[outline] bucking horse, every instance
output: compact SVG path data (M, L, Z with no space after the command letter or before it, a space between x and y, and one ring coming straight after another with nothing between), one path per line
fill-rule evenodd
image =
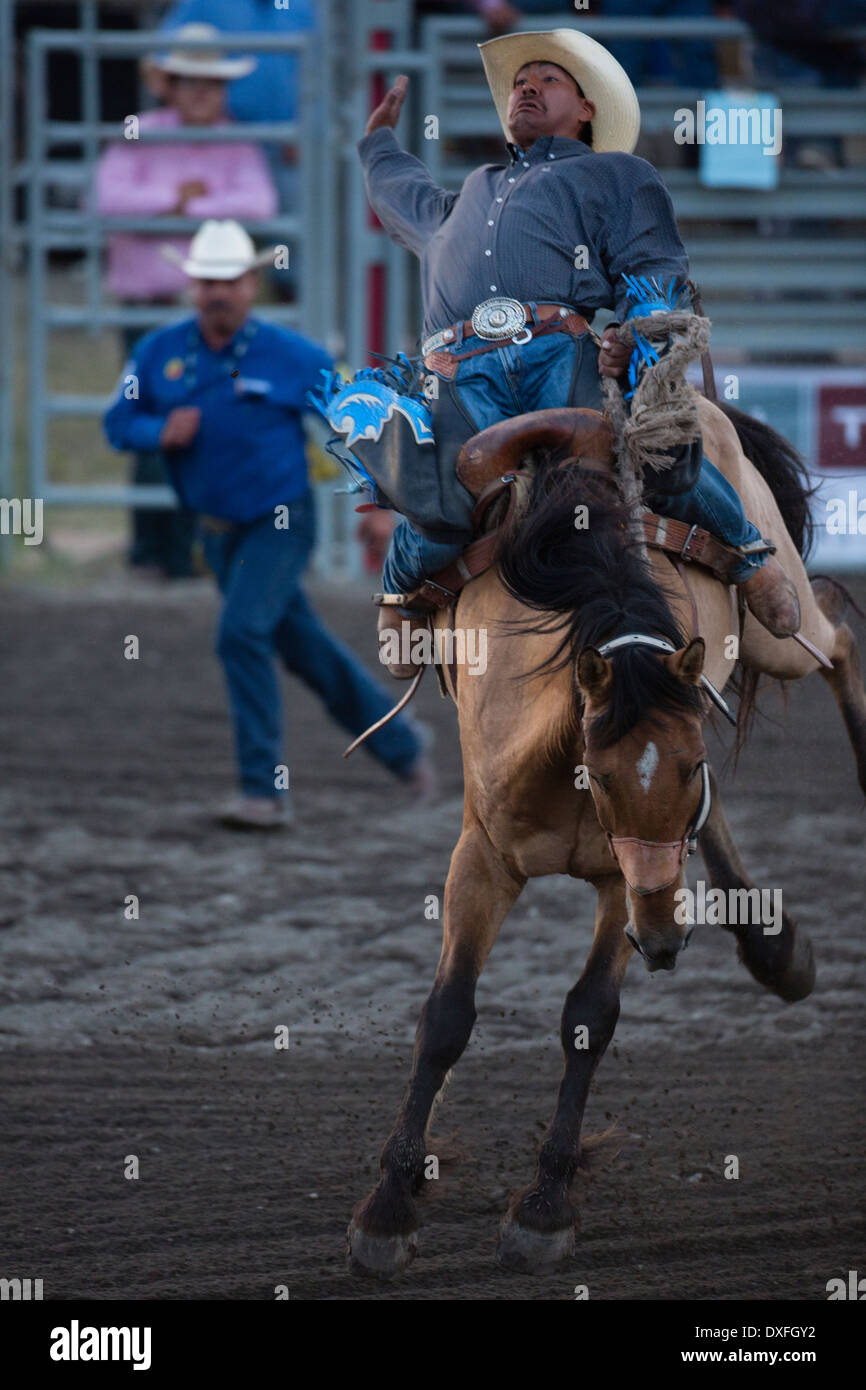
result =
M802 558L808 537L808 488L794 450L771 427L695 394L704 451L735 487L760 534L775 539L778 559L799 596L802 641L772 636L736 603L736 592L699 563L685 566L664 542L664 524L639 536L640 500L623 500L608 414L577 409L544 411L490 426L462 448L463 477L502 483L491 505L500 509L495 562L464 586L457 601L461 629L487 629L487 671L468 678L457 659L441 673L458 711L465 789L463 821L445 884L442 956L418 1024L409 1086L381 1155L379 1181L354 1212L347 1235L351 1266L387 1279L406 1267L415 1254L431 1108L471 1037L476 984L505 918L529 878L557 874L588 881L598 894L593 939L583 972L565 997L560 1033L565 1065L556 1104L530 1183L511 1198L499 1232L498 1259L508 1267L534 1271L573 1254L577 1217L571 1189L582 1166L581 1124L593 1075L615 1031L624 972L636 954L649 971L672 970L693 928L677 909L687 853L698 843L713 887L726 891L753 887L733 843L705 748L704 727L730 681L739 694L738 742L745 738L760 676L791 682L818 670L834 692L854 751L860 785L866 793L866 700L853 632L843 619L848 596L833 579L808 579ZM787 1002L802 999L812 990L816 969L808 936L784 913L780 932L766 935L760 921L730 924L741 961L759 983ZM521 481L524 499L504 521L501 512ZM434 616L437 625L456 622L454 605ZM579 507L587 507L590 525L575 527ZM574 1046L580 1028L587 1046Z

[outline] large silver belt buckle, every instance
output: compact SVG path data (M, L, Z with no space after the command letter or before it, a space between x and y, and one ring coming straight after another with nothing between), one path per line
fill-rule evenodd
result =
M526 325L526 312L521 302L505 297L496 297L483 302L474 309L471 320L473 332L482 339L493 340L511 337Z

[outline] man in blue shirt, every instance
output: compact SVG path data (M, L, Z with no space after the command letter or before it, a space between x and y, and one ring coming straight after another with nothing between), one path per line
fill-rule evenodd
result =
M145 335L127 364L103 423L110 443L118 450L163 449L171 480L184 506L201 514L206 556L225 598L216 647L226 673L243 793L224 811L224 823L247 828L274 828L286 821L285 775L281 775L281 697L272 653L321 697L331 716L355 736L388 712L389 699L355 659L322 625L302 590L301 578L315 541L314 503L308 480L301 416L307 392L333 363L327 352L297 334L249 316L256 290L255 265L268 257L256 257L251 239L237 223L210 221L199 230L182 265L190 277L196 317ZM432 774L414 725L399 715L367 741L370 752L420 794L430 793Z

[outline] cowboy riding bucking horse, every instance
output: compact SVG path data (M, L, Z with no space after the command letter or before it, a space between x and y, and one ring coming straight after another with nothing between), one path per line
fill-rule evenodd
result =
M430 660L430 637L485 634L484 670L457 655L434 658L441 687L456 705L463 766L463 813L443 892L442 947L432 986L419 1015L408 1084L379 1158L379 1177L348 1223L347 1254L352 1270L392 1279L416 1256L428 1157L437 1153L429 1121L477 1020L476 986L503 923L530 879L558 875L589 883L597 896L592 939L583 969L564 999L560 1028L564 1067L552 1118L538 1146L533 1178L510 1196L500 1224L496 1258L509 1270L538 1271L572 1258L580 1217L574 1186L616 1134L583 1137L584 1113L595 1071L615 1033L627 964L637 954L649 973L673 970L696 925L678 906L688 856L700 849L711 885L724 896L757 893L732 841L706 747L704 725L719 710L746 739L760 678L791 681L820 670L840 708L866 794L866 698L854 634L843 619L850 596L837 581L805 572L810 536L809 487L797 452L769 426L712 399L709 326L691 283L669 196L653 166L632 154L639 127L638 101L625 73L604 48L575 30L507 35L480 48L508 145L508 163L475 169L457 195L441 189L393 135L407 85L401 77L371 117L360 148L371 204L390 236L421 259L424 317L421 361L399 354L387 367L363 368L348 382L327 371L317 398L356 490L401 514L386 558L379 628L381 661L409 685L394 710L406 705ZM759 984L789 1004L808 997L816 978L809 935L784 911L772 932L748 911L730 922L742 964ZM706 397L688 383L686 369L701 356ZM615 312L600 341L590 324L598 309ZM735 717L721 693L729 680L740 697Z
M403 150L394 134L409 82L401 75L370 117L359 147L370 204L390 237L420 259L423 306L422 364L401 356L390 371L363 368L350 383L331 373L316 401L350 452L344 461L376 503L402 512L385 561L379 626L381 659L398 680L416 675L417 666L388 656L411 647L411 638L440 598L434 576L452 574L472 536L473 498L454 472L464 442L499 421L555 407L602 409L602 377L633 389L642 351L620 341L616 329L630 320L692 307L688 265L668 192L653 165L632 154L641 125L637 96L625 70L603 46L574 29L509 34L478 46L506 139L507 163L476 168L456 195L438 186L419 159ZM644 477L644 502L651 510L707 531L736 553L727 574L756 619L776 637L791 636L801 623L796 591L773 556L773 546L748 519L735 489L703 452L700 437L670 449L664 467ZM612 308L616 314L600 341L590 326L596 311ZM658 361L658 353L643 342L644 362Z

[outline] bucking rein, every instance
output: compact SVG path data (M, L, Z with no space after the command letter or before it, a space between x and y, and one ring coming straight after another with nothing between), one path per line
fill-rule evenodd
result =
M595 459L578 455L559 461L558 467L576 464L613 479L624 500L639 504L641 471L652 451L644 447L641 435L657 438L659 425L665 414L670 418L691 388L684 377L686 363L700 356L704 397L717 404L713 366L708 346L711 322L703 316L700 295L693 293L694 313L657 311L645 318L635 318L617 327L617 339L634 347L636 333L645 339L671 338L676 344L683 373L679 399L648 390L663 358L646 367L634 395L653 396L654 410L643 410L641 425L629 420L622 392L615 381L604 379L606 409L598 419L608 438L607 456ZM476 536L457 559L422 583L411 595L373 595L374 602L399 606L408 599L426 606L429 614L451 607L452 627L461 590L495 563L502 536L519 518L535 470L518 467L490 479L479 473L478 460L466 452L471 440L461 448L456 461L456 476L476 500L471 523ZM703 528L642 509L636 542L666 552L677 570L691 605L694 638L698 611L683 563L697 563L710 571L718 581L729 585L741 633L746 605L728 578L729 571L742 561L743 549L725 544ZM408 705L416 693L428 663L423 662L400 700L347 747L342 756L346 758ZM618 638L607 647L641 644L666 652L675 650L666 642L637 633ZM737 721L726 701L705 675L701 682L709 698L735 728ZM487 512L507 491L509 499L503 520L491 530L481 532ZM833 669L828 657L799 632L790 635L824 667ZM448 690L441 663L434 660L442 697L456 693L456 671L452 672L453 691ZM697 825L691 828L689 839L693 842L706 815L704 795ZM528 436L523 444L516 440L524 457L536 447ZM688 443L679 424L673 428L677 443ZM578 407L565 407L561 412L574 414ZM600 344L599 336L590 328L595 343Z

